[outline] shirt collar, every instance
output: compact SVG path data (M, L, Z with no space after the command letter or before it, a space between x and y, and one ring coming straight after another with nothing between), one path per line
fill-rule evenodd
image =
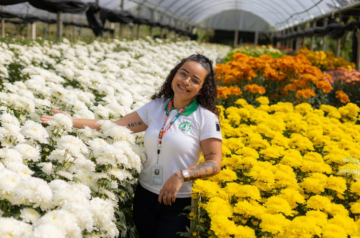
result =
M196 111L199 105L199 102L198 104L196 97L185 109L182 114L182 115L187 116L191 115L192 113ZM168 105L173 98L173 95L165 106L164 109L165 112L167 109ZM173 107L175 106L172 106L171 110L178 110Z

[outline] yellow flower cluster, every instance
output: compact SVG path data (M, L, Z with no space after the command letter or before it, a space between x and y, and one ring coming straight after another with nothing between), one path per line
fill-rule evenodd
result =
M316 51L312 51L308 49L308 48L304 46L304 47L297 51L296 54L298 55L303 54L312 64L312 65L317 67L321 69L322 70L327 70L342 67L346 68L350 70L355 68L355 64L346 60L342 57L338 57L338 58L335 57L333 52Z
M360 125L356 124L359 119L359 107L351 103L338 109L328 105L323 105L318 109L313 109L307 102L295 106L291 103L281 102L270 106L267 97L261 97L256 100L261 105L256 108L242 99L235 102L235 106L225 108L218 106L222 109L221 125L223 136L223 156L222 169L220 173L208 179L196 180L193 185L193 197L197 202L198 207L194 221L200 218L206 232L198 231L201 237L274 237L278 238L305 237L360 237Z

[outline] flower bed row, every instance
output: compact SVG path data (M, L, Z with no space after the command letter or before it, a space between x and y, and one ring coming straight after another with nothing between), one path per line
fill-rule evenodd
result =
M203 180L196 180L193 186L193 197L196 201L197 207L190 215L194 225L190 235L194 237L235 237L239 238L262 237L337 237L358 237L360 233L360 176L360 125L355 124L359 119L359 107L351 103L338 109L328 105L323 105L318 109L314 109L310 104L304 103L295 106L289 102L280 102L271 106L267 97L259 97L253 105L242 99L238 99L232 107L222 108L221 126L224 139L223 144L223 167L219 175Z
M51 107L66 111L78 118L117 119L147 103L150 97L162 84L170 70L180 59L196 52L206 54L215 62L220 54L226 54L229 48L216 46L201 45L194 42L164 42L147 39L134 41L94 42L88 45L82 42L53 44L45 41L41 44L33 42L29 45L10 44L0 43L0 76L1 80L0 109L0 237L42 238L55 237L136 237L136 232L132 220L132 200L135 184L145 158L142 147L142 134L135 136L128 129L119 127L107 120L101 121L101 131L72 128L71 120L60 114L56 114L49 126L43 126L39 120L41 115L50 113Z

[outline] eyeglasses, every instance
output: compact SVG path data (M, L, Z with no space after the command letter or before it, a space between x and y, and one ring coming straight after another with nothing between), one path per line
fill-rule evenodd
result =
M190 77L188 73L187 72L178 70L177 73L178 77L182 80L185 80L189 78ZM195 85L201 85L202 81L201 83L201 80L195 77L191 77L193 78L190 78L190 84Z

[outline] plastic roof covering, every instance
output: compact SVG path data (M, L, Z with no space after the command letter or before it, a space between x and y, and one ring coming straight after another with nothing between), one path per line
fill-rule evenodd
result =
M182 21L189 25L196 25L200 27L207 27L215 29L233 30L237 29L247 31L265 31L282 30L301 23L330 14L334 10L346 9L353 6L360 5L360 0L124 0L124 10L130 10L134 15L138 15L137 5L143 6L140 15L150 19L150 9L154 9L154 20L161 21L166 24L173 23L175 19L179 22ZM34 15L47 16L48 12L34 8L25 2L20 4L5 6L4 10L19 13L26 13L29 5L29 13ZM106 8L119 10L121 0L100 0L99 5ZM84 2L96 2L96 0L81 0ZM54 13L50 17L55 18ZM84 15L78 18L84 17Z
M311 20L314 18L329 14L334 10L342 9L359 4L360 0L130 0L142 5L157 9L178 18L190 23L191 25L195 25L224 11L232 10L240 10L252 13L252 14L260 17L272 27L279 30ZM223 25L219 26L223 29L228 27L229 22L224 19ZM235 18L238 13L233 11L231 18ZM237 28L240 30L245 30L241 28L242 24L238 24ZM246 19L246 21L254 20L252 19Z

